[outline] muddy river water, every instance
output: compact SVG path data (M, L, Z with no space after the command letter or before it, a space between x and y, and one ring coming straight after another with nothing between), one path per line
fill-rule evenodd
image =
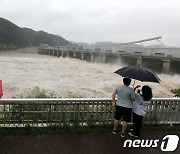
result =
M71 97L99 98L110 98L114 89L118 84L122 84L122 77L113 73L113 72L123 66L100 63L92 63L76 59L68 58L62 58L45 55L40 55L36 53L25 53L20 51L0 52L0 79L3 83L3 88L4 94L2 98L20 97L21 95L26 96L30 91L36 87L38 87L48 93L54 93L58 97L64 98ZM161 80L160 84L155 83L151 83L136 81L136 84L144 85L146 84L152 87L154 97L173 97L169 90L180 87L180 76L176 74L172 75L158 74L158 75Z

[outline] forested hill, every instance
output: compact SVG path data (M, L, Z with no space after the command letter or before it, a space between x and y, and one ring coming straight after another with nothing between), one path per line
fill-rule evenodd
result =
M31 29L27 28L22 28L14 24L6 19L2 18L0 18L0 46L11 46L18 47L33 46L37 46L41 43L45 44L49 44L51 46L61 46L66 45L70 42L68 41L60 36L58 36L53 34L49 34L43 31L35 31Z

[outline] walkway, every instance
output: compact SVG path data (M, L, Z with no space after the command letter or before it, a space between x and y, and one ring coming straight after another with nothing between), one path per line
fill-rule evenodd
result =
M170 152L162 152L160 149L160 145L159 143L157 148L123 148L124 141L127 139L132 139L127 135L124 139L122 138L118 135L113 135L109 133L110 134L104 134L92 135L88 134L76 135L72 135L68 134L64 135L49 136L45 135L41 136L0 136L0 154L124 154L128 153L135 154L162 154L160 153L166 154ZM147 131L148 132L143 132L141 136L142 139L159 139L161 144L161 142L164 136L172 134L178 135L180 138L180 132L160 131L153 132ZM180 146L178 146L176 150L172 154L176 154L180 153Z

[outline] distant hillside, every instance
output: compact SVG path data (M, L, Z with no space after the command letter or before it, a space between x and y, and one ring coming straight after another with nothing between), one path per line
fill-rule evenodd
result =
M69 41L68 41L60 36L49 34L43 31L35 31L31 29L19 27L6 19L2 18L0 18L0 45L7 46L7 45L12 46L21 47L30 46L37 46L41 43L45 44L49 44L51 46L61 46L69 44Z
M124 48L166 48L165 46L157 44L147 45L149 46L143 46L139 44L128 44L126 45L122 43L106 42L98 42L90 44L83 42L79 42L76 44L83 46L84 48L88 48L92 49L96 48L109 49L113 48L119 50L120 48L120 50ZM169 48L178 48L180 47L170 46L166 46Z
M166 47L170 48L180 48L176 46L170 46L164 47L166 46L161 45L154 44L146 46L148 48L168 48Z
M87 48L92 49L96 49L101 48L102 50L104 49L108 49L113 50L111 49L118 50L122 50L122 51L126 49L124 48L142 48L142 46L140 45L134 44L124 45L121 43L105 42L98 42L90 44L79 42L77 44L82 46L86 49Z

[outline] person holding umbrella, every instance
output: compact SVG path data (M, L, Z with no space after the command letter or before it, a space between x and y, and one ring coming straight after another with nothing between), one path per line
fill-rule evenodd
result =
M133 113L133 128L132 132L129 132L128 134L133 137L138 137L140 134L141 129L142 125L143 116L146 114L148 107L148 106L150 103L150 101L153 96L151 88L147 85L146 85L142 87L141 92L139 89L137 93L135 93L135 102L133 104L133 109L132 107ZM139 85L138 85L133 89L135 90L141 86Z
M124 85L120 85L116 87L112 95L112 106L115 107L116 107L115 112L114 129L112 131L113 134L117 134L117 128L119 124L119 123L121 119L122 129L121 134L120 132L121 137L125 137L125 132L127 127L127 123L131 121L132 107L132 103L135 99L135 94L133 89L129 87L130 83L131 83L131 79L127 78L123 78L123 81ZM117 94L117 101L115 101L115 98Z
M121 135L122 137L126 136L124 134L127 127L127 122L129 122L131 118L129 120L129 116L131 116L131 113L128 113L131 111L125 111L121 109L117 109L123 107L125 107L125 110L127 109L131 109L132 107L132 100L135 100L135 96L134 93L127 92L127 88L123 88L120 86L116 88L116 89L112 96L113 104L113 106L116 106L115 118L114 125L114 129L111 133L116 134L117 130L118 122L119 119L120 121L122 116L122 130ZM140 65L136 66L123 67L113 72L125 78L134 79L134 83L133 88L135 84L135 80L138 80L144 82L151 82L160 83L160 79L156 74L149 70L142 67L141 68ZM150 87L146 86L145 87L143 86L141 95L138 95L138 97L141 101L145 101L142 103L148 103L148 102L152 97L152 92ZM118 97L117 102L117 106L115 102L115 97L116 93ZM132 135L137 136L140 134L138 133L134 132L130 134ZM130 85L131 79L130 82L128 84L124 82L127 87ZM142 120L140 120L138 121L142 123ZM139 99L138 102L135 102L136 105L139 101ZM134 110L136 114L138 113ZM137 124L135 121L135 125ZM139 131L136 132L140 132L140 129ZM141 124L140 127L141 129Z

